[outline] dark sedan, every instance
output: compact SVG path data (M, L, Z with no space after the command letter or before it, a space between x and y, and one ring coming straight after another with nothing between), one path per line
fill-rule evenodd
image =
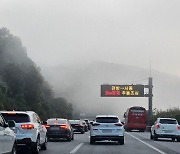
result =
M75 140L74 139L74 132L72 127L71 126L71 125L67 119L64 119L56 118L54 119L48 119L46 123L45 122L45 126L47 130L47 134L48 140L53 139L59 139L63 138L67 139L67 141Z
M82 134L86 133L85 132L85 126L82 120L69 120L71 124L72 128L73 126L74 132L80 132Z

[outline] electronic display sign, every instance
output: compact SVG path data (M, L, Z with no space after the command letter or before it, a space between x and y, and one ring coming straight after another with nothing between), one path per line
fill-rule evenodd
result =
M101 85L101 97L144 97L144 85Z

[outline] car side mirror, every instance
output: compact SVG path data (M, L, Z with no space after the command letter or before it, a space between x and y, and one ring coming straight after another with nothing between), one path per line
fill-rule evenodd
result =
M120 122L123 124L124 126L124 122Z
M11 128L15 127L15 121L13 120L8 120L8 126Z

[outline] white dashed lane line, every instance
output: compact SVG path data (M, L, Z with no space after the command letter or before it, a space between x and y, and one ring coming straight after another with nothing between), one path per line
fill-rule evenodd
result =
M84 143L81 143L71 151L70 154L74 154L75 153L79 150Z
M151 145L145 142L131 134L126 132L126 134L127 134L137 140L144 144L153 149L161 154L166 154L166 153L162 151Z

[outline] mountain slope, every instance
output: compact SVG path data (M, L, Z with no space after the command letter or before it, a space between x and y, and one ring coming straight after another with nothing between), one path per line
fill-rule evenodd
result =
M50 83L54 88L56 95L60 95L64 97L74 104L81 113L85 113L102 114L102 113L109 114L117 114L120 116L122 116L124 112L128 107L136 105L145 106L148 110L148 98L100 98L100 85L105 83L112 84L148 84L149 71L136 67L109 63L103 62L95 62L90 64L84 65L77 64L71 65L63 65L52 67L43 67L42 72L45 77ZM153 108L164 109L175 106L178 107L180 98L179 92L180 82L180 78L167 74L156 71L152 71L153 73L153 81L154 85L153 92L154 95L153 100Z

